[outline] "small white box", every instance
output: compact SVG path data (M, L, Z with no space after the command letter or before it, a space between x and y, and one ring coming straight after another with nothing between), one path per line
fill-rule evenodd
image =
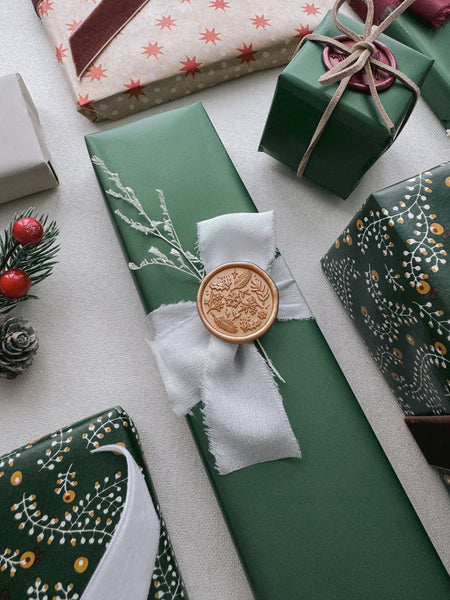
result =
M39 117L35 106L21 76L17 74L11 74L0 78L0 203L58 186L58 180L50 162L50 154L44 142L40 126Z

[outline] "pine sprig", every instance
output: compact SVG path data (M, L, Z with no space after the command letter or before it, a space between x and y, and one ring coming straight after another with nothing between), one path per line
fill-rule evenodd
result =
M58 262L54 259L59 249L59 245L55 242L59 231L55 221L50 221L47 215L36 215L32 207L15 215L9 227L0 237L0 257L2 260L14 245L14 240L12 234L12 228L15 221L23 217L32 217L37 219L42 225L44 229L44 234L42 240L38 243L34 245L17 245L14 249L8 261L6 269L20 269L26 272L30 278L32 286L42 281L51 274L54 266ZM34 294L29 294L17 299L10 299L0 294L0 313L6 313L10 311L20 302L33 298L38 298Z

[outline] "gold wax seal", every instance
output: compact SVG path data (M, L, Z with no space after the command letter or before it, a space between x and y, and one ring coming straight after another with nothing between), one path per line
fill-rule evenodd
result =
M201 282L197 297L197 307L200 318L207 329L214 335L226 341L233 343L241 343L250 342L263 335L272 325L277 315L279 294L276 284L264 270L249 262L236 262L222 265L210 272Z

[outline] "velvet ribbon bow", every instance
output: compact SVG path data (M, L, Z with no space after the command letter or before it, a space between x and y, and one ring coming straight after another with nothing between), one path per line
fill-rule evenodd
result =
M339 62L331 69L319 78L319 82L325 86L339 81L339 85L321 118L308 147L300 162L297 172L297 177L302 177L312 153L324 131L330 118L346 89L352 76L364 69L374 103L386 127L393 136L395 128L380 99L372 70L372 66L387 72L407 86L415 95L415 100L403 122L405 124L420 94L420 89L411 79L397 69L375 59L376 48L374 42L383 31L402 13L412 4L415 0L405 0L379 25L374 28L374 6L372 0L363 0L367 6L367 14L362 37L357 34L340 22L338 16L339 9L347 0L336 0L332 10L332 16L334 23L339 30L356 43L350 48L335 38L317 34L312 34L305 36L297 47L296 53L306 41L322 42L336 48L346 55L345 59Z
M258 463L289 457L301 457L300 450L284 408L282 399L268 363L258 351L254 343L234 344L215 337L202 325L195 302L181 302L176 304L162 306L150 313L149 318L156 337L149 344L155 355L174 412L180 415L189 413L195 405L201 402L210 451L215 457L216 467L221 475ZM201 259L207 273L226 262L250 261L268 272L277 285L279 292L279 307L277 319L286 320L312 318L309 309L284 260L276 254L273 212L228 214L198 223L198 243Z

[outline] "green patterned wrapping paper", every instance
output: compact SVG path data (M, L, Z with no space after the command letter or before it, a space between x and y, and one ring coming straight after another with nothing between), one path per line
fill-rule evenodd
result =
M393 142L396 134L390 134L376 109L371 95L347 88L341 98L312 154L305 171L304 176L344 198L350 194L363 175ZM279 76L277 86L260 144L260 149L293 169L297 170L300 161L328 104L336 91L338 84L322 85L318 80L326 71L322 58L323 44L308 40ZM432 60L382 34L378 39L392 50L398 63L398 69L408 76L420 87L424 81L432 65ZM397 80L391 87L379 94L381 101L398 132L413 101L413 93ZM334 37L342 33L334 26L330 11L313 33ZM363 25L343 15L338 15L343 24L359 34L363 34Z
M388 35L434 60L433 66L422 87L422 95L446 129L450 129L450 22L438 30L408 10L398 18L387 30Z
M446 572L313 318L275 323L262 339L264 348L284 378L279 387L288 417L302 448L303 459L287 459L257 464L223 476L216 472L204 429L201 407L197 405L188 420L256 598L260 600L344 598L350 600L430 598L444 600L450 596L450 582ZM184 249L196 253L196 222L227 213L257 211L202 106L195 104L86 137L89 152L94 158L96 173L128 262L137 265L156 257L158 251L168 255L168 245L146 233L142 214L122 198L134 198L151 219L162 222L161 195L154 190L163 190L168 214ZM198 285L194 278L159 263L131 271L147 312L183 300L195 300Z
M372 194L327 254L322 260L322 267L352 320L362 335L374 359L407 415L450 415L450 269L447 261L450 250L450 162L428 171ZM450 475L442 471L442 476L450 493Z
M93 416L22 447L0 458L0 600L77 600L82 598L82 594L104 554L121 517L127 491L127 464L123 456L111 452L91 453L93 449L109 444L120 444L128 449L143 472L161 522L160 541L148 599L180 600L187 597L170 541L145 464L136 428L126 412L119 407Z

